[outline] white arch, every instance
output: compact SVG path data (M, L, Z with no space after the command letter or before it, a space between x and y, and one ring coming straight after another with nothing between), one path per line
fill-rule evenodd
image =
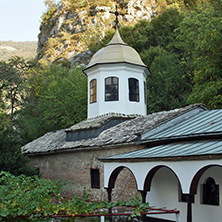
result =
M218 159L219 160L204 160L174 161L170 161L140 162L126 162L122 163L116 162L110 162L104 163L104 186L108 188L108 185L109 179L113 171L118 167L122 166L128 168L134 175L138 188L138 190L143 190L144 183L147 175L153 168L159 166L163 166L167 167L174 172L174 173L177 177L181 185L182 192L186 194L186 193L189 194L191 185L193 179L197 173L199 171L205 167L208 166L213 165L217 165L222 166L222 160Z

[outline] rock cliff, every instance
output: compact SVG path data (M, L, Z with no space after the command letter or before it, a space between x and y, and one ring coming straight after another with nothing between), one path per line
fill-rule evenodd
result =
M115 5L117 5L119 10L122 15L119 19L121 25L130 25L142 19L150 20L156 13L157 4L155 0L118 0L114 1L100 0L87 1L83 0L61 0L58 4L53 7L49 8L47 12L43 15L40 31L38 45L38 59L43 62L49 62L58 61L69 64L87 64L92 54L88 49L88 47L91 41L98 41L103 37L106 30L111 29L114 24L115 16L110 11L115 11Z

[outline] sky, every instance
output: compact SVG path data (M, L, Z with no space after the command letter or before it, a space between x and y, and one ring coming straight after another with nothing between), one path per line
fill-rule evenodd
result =
M41 15L46 11L46 7L44 4L44 0L0 0L0 41L10 41L8 40L17 41L38 41L39 28L41 19Z

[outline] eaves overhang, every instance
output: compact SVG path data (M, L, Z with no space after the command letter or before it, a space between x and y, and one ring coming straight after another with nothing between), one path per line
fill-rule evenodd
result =
M145 148L140 145L137 145L139 144L132 142L128 142L130 143L120 144L112 144L105 146L95 146L89 147L91 146L71 147L71 146L68 148L62 148L54 150L43 151L30 153L31 152L23 153L26 155L30 157L50 155L56 155L62 153L62 154L67 153L85 152L98 151L103 150L118 149L128 147L126 148L133 147L137 149L140 149Z
M186 135L174 136L165 137L155 138L143 140L140 139L138 143L142 145L151 146L152 146L156 144L166 144L174 142L192 141L196 140L200 140L213 139L222 138L222 131L218 132L203 133L195 134L190 134Z
M127 162L150 161L171 161L192 160L215 159L221 159L222 155L222 141L221 137L216 139L200 140L182 142L178 142L160 145L155 146L135 151L117 155L105 157L100 159L103 162Z
M133 63L124 61L120 61L122 62L108 62L100 63L96 63L88 67L87 67L81 71L87 76L88 76L86 72L88 70L94 67L102 65L108 65L123 64L127 64L143 68L145 69L146 75L148 75L152 72L148 69L150 68L147 66Z
M116 158L110 159L100 158L98 159L102 162L121 162L119 163L128 162L146 162L169 161L183 161L200 160L213 160L213 159L217 160L222 159L222 154L212 154L208 155L199 155L183 156L183 155L176 157L162 157L144 158L138 158L140 157L134 158L127 158L129 159L121 158Z

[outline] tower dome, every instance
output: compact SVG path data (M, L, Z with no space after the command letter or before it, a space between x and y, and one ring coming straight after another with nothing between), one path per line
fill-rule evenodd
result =
M104 47L95 53L86 68L87 69L97 64L105 64L110 63L108 64L115 63L127 63L146 67L146 66L141 59L137 51L133 48L127 45L122 39L119 33L118 29L117 27L114 35L111 41Z
M144 64L136 50L126 44L122 39L117 28L116 29L115 34L109 43L104 47L95 53L87 66L83 71L88 77L88 118L94 117L110 113L116 113L126 115L146 115L146 78L149 72L148 67Z

